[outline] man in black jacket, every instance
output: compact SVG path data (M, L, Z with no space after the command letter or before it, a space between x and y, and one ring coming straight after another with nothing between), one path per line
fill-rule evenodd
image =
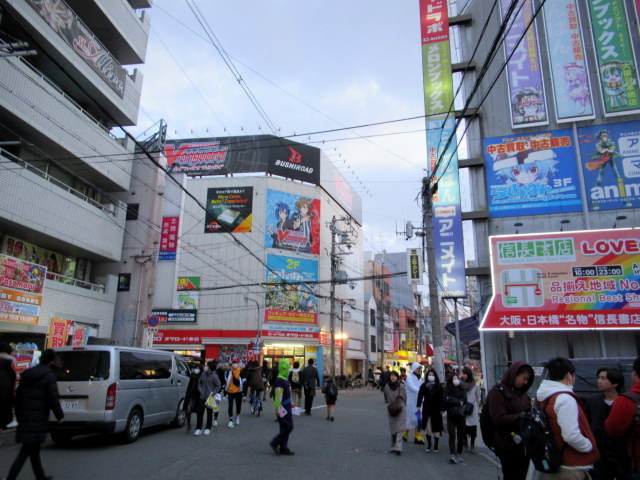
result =
M308 361L308 365L302 370L301 380L304 388L305 400L305 415L311 415L311 411L314 398L316 394L316 388L321 382L318 371L314 365L314 359L310 358Z
M20 383L17 389L15 411L19 423L16 434L16 442L23 443L22 447L12 465L6 480L15 480L28 457L30 458L34 474L37 480L50 480L54 477L45 476L41 463L40 456L41 444L46 440L48 420L51 409L60 424L63 420L64 414L60 404L56 377L49 366L55 359L56 355L55 351L47 348L40 357L40 364L35 367L25 370L21 375Z

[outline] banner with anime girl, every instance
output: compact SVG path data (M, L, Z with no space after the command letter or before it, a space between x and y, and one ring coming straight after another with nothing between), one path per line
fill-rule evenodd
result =
M316 324L318 315L318 300L316 295L318 276L318 262L314 260L274 255L268 254L267 259L266 291L265 306L265 322L277 322L311 324Z
M523 135L488 138L484 142L486 173L488 189L489 211L491 217L504 217L582 211L582 203L579 189L575 150L571 129Z
M587 0L591 20L592 30L603 103L606 116L626 115L640 111L640 88L633 46L630 35L627 11L624 0Z
M554 95L557 123L576 121L595 118L592 97L592 91L588 73L589 69L585 53L584 43L577 0L557 0L544 3L543 11Z
M266 202L266 219L265 246L285 250L316 255L320 254L320 200L274 190L268 190Z

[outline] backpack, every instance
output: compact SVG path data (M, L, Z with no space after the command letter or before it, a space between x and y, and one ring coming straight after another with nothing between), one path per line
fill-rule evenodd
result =
M480 430L483 442L490 450L495 451L495 439L496 429L489 412L488 404L485 402L480 415L479 422ZM494 388L499 391L505 401L504 391L505 389L503 385L497 384Z
M545 411L551 400L564 392L560 392L553 395L544 402L542 404L536 401L533 407L520 414L520 434L525 451L525 453L533 463L537 471L545 473L550 473L557 472L560 468L562 464L564 446L559 448L552 433L546 416Z
M327 386L327 392L326 390L327 396L334 398L337 398L338 394L338 390L335 382L331 381Z

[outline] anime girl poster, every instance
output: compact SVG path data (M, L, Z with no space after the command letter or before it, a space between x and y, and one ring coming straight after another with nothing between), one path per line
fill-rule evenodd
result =
M320 254L320 200L275 190L268 190L266 204L266 217L265 246L285 250L316 255Z
M575 151L571 130L565 129L528 135L520 135L485 139L485 155L487 182L489 190L489 209L491 217L503 217L581 211L582 205L577 178L577 169Z

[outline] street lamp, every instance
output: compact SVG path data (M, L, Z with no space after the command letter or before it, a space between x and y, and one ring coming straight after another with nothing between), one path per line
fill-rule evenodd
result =
M256 342L261 352L262 344L261 346L262 338L261 340L262 334L262 319L260 313L260 307L259 302L254 299L250 298L246 292L244 296L245 305L248 305L248 302L251 301L255 303L257 308L257 321Z

